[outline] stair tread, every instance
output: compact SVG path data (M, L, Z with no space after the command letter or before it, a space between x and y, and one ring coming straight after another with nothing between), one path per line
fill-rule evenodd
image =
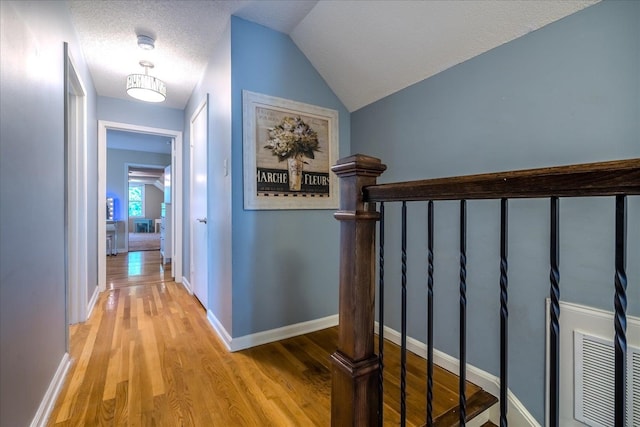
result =
M489 421L487 422L480 427L498 427L490 421Z
M479 391L468 397L466 406L467 412L466 420L468 421L489 409L493 405L498 402L497 398L491 394L483 390L479 390ZM453 427L459 425L459 408L457 405L456 407L443 414L433 421L436 427ZM486 423L485 426L491 426L491 423Z

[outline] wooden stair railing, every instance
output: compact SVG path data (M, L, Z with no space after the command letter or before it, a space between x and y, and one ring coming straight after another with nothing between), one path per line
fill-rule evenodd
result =
M625 403L624 394L626 343L626 195L640 195L640 159L636 159L427 180L377 185L376 180L386 168L379 159L358 154L340 160L331 170L339 176L341 193L340 210L334 215L340 222L340 245L339 334L338 349L332 356L332 427L380 425L378 410L380 400L381 363L374 351L376 224L380 216L376 209L376 202L429 201L429 230L433 229L432 202L436 200L457 200L461 202L461 235L466 225L466 199L501 199L501 352L500 426L506 426L507 357L507 257L506 244L508 198L551 198L550 293L552 302L550 328L551 343L549 379L551 388L549 402L551 426L558 426L559 318L559 277L557 261L558 235L558 197L575 197L616 196L615 293L615 427L624 426ZM464 253L465 241L461 236L461 321L464 321L462 300L466 302ZM464 356L461 356L460 424L464 426ZM461 352L465 339L461 334ZM428 355L433 351L429 342Z
M374 204L364 203L362 196L363 187L375 184L377 177L387 168L377 159L360 155L356 155L339 161L332 169L340 178L340 210L334 215L340 222L341 253L340 257L339 328L338 349L332 356L332 426L374 426L377 422L379 367L378 358L374 351L375 289L374 285L375 273L375 229L378 216Z

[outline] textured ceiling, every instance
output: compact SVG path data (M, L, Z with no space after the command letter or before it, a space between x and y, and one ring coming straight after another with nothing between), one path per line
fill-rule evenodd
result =
M68 0L68 4L73 22L98 95L133 100L125 92L126 76L132 73L143 73L144 69L139 64L139 60L149 60L156 66L148 73L159 78L167 83L167 100L161 105L183 110L194 87L200 78L215 45L227 27L232 14L288 34L314 5L317 1L219 1L185 0L162 1L146 0L103 1L91 0ZM155 37L155 50L145 51L137 46L137 33Z
M165 1L136 0L132 1L111 1L69 0L70 13L99 95L127 99L125 84L127 74L143 72L138 63L141 59L151 60L157 66L149 73L167 82L168 95L164 106L183 109L211 54L214 46L228 25L232 14L290 35L348 109L353 111L421 80L597 2L597 0L488 0L372 1L364 0L346 1L315 0L198 1L183 0ZM135 35L139 32L156 37L156 49L147 53L137 47Z

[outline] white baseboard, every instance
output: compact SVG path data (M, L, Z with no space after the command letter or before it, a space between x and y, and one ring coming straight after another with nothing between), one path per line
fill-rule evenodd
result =
M541 426L513 393L509 389L508 394L509 403L508 412L508 421L510 425L518 427L522 426L539 427ZM468 380L497 397L500 391L500 382L498 377L467 363L466 375ZM458 374L460 365L458 359L436 349L434 349L434 364L454 373ZM407 336L407 349L413 353L421 357L426 359L427 351L427 347L425 343ZM386 326L384 328L384 338L400 346L401 340L401 333ZM490 418L492 422L499 425L499 411L490 411ZM378 322L375 322L375 331L378 332Z
M182 284L189 293L191 295L193 295L193 291L190 283L183 275L182 280Z
M220 337L229 351L233 352L272 342L278 341L300 335L313 332L338 325L338 314L282 327L270 330L233 338L231 336L211 311L207 310L207 319Z
M268 343L281 340L335 326L338 324L338 314L322 318L299 323L240 337L231 339L231 351L236 351Z
M87 315L85 320L88 320L90 317L97 301L100 293L99 288L100 287L96 286L92 295L88 303L87 310Z
M213 312L207 309L207 319L215 331L223 342L227 349L227 350L232 351L231 348L232 337L213 313Z
M53 377L47 390L30 425L32 427L43 427L47 425L48 419L55 404L57 398L63 385L71 364L71 360L69 354L65 353Z

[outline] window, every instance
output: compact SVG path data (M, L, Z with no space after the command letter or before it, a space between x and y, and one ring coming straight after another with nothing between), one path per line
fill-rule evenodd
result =
M144 185L133 185L129 184L128 209L129 217L144 217L144 204L145 196Z

